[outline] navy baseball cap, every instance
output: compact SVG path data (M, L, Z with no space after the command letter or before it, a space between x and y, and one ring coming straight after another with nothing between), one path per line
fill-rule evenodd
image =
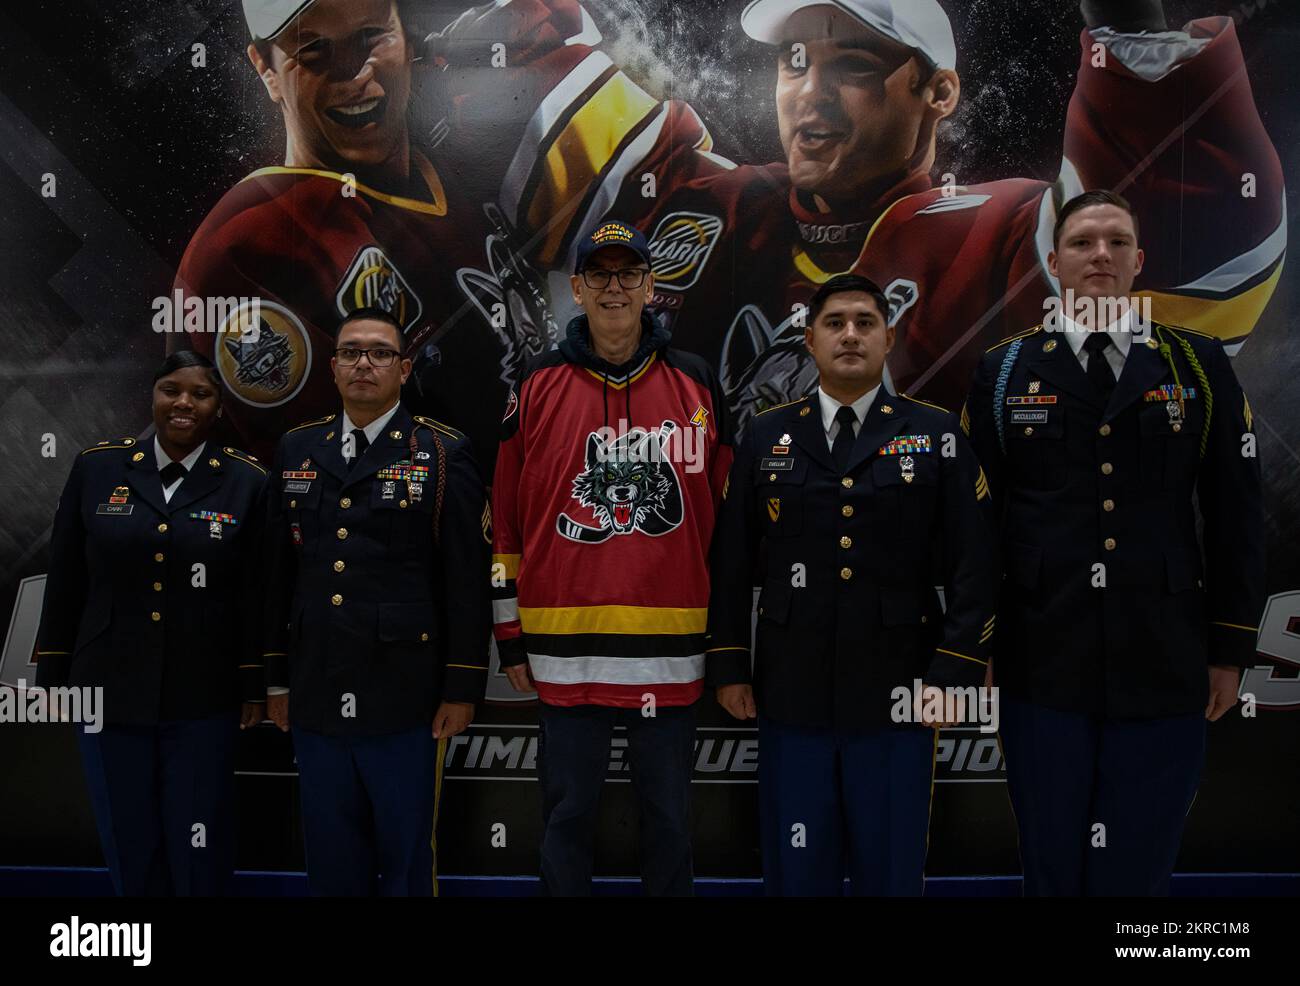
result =
M592 254L605 247L620 246L633 251L648 265L653 265L648 242L643 233L629 223L613 220L609 220L602 223L578 244L574 274L583 272Z

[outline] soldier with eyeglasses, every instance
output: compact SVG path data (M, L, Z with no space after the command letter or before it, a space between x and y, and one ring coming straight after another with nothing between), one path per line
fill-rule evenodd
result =
M331 364L343 411L294 428L282 438L274 467L268 531L272 592L268 607L267 648L268 714L281 730L292 730L299 770L309 887L317 895L431 895L436 866L431 846L446 741L466 728L484 694L488 664L490 516L479 472L465 435L432 419L411 415L400 404L399 391L411 372L400 323L382 308L361 308L344 317Z

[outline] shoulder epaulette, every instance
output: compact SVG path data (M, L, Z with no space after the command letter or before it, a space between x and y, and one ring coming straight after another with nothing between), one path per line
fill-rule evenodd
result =
M793 406L809 399L809 395L805 395L796 400L773 406L757 413L755 417L786 407Z
M903 399L935 409L946 414L950 412L945 408L936 404L903 394L899 394Z
M425 416L415 415L414 420L418 423L441 433L455 440L462 440L465 438L464 434L431 418Z
M90 452L102 450L131 448L137 444L136 438L130 437L125 437L117 440L105 440L83 450L80 454L84 455Z
M231 447L223 447L223 452L230 456L251 466L265 475L267 469L257 462L256 458Z
M1002 340L986 350L986 353L991 352L1001 347L1009 344L1017 339L1023 338L1033 334L1041 330L1044 327L1040 324L1029 329L1008 337Z
M286 433L290 433L307 428L326 424L334 420L337 414L331 414L321 418L308 421L289 429Z

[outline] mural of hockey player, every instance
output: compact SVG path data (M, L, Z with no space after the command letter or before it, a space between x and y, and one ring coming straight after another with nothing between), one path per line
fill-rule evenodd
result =
M555 335L541 294L481 205L464 193L464 183L436 157L437 133L417 144L408 119L418 52L393 0L242 0L252 41L247 54L269 97L282 113L286 138L283 165L259 169L226 193L195 233L182 259L175 284L186 296L251 298L220 324L169 341L192 346L214 360L233 398L226 407L242 445L266 457L287 428L334 410L338 396L329 369L335 327L342 315L361 306L379 306L399 317L416 367L403 399L411 410L434 415L467 431L490 471L509 371L520 356L549 348Z
M429 52L460 77L453 136L485 129L503 90L530 104L518 142L482 159L504 161L499 205L540 269L569 271L575 233L610 213L635 221L651 239L657 291L653 306L672 326L674 344L716 361L739 419L808 391L816 374L802 346L802 306L819 283L848 268L884 285L899 338L887 367L895 388L953 406L960 402L979 354L993 342L1040 319L1057 286L1045 265L1057 205L1080 191L1100 187L1121 190L1136 206L1153 261L1135 287L1152 298L1152 317L1239 342L1253 327L1277 284L1285 247L1283 188L1278 157L1259 119L1233 24L1227 16L1194 20L1181 31L1167 30L1160 0L1083 0L1082 58L1066 117L1062 167L1055 183L1017 177L968 187L934 184L936 126L957 107L961 86L951 24L936 0L752 0L740 23L753 40L772 46L778 130L787 160L767 165L735 164L715 153L709 131L689 104L651 98L600 50L601 32L575 0L511 0L470 10L428 41ZM654 197L643 195L647 175L654 175ZM507 53L489 68L492 46Z

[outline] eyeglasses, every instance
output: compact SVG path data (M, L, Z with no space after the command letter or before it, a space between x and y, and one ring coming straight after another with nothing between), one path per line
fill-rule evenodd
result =
M372 366L376 368L386 368L392 365L401 353L387 348L377 348L368 350L353 348L340 348L335 350L335 357L340 365L347 366L357 365L363 355L367 357Z
M617 275L619 284L626 289L635 289L642 286L646 276L650 271L645 268L638 268L622 269L615 271L597 267L582 270L582 277L585 284L590 288L600 290L607 288L610 284L613 277Z

